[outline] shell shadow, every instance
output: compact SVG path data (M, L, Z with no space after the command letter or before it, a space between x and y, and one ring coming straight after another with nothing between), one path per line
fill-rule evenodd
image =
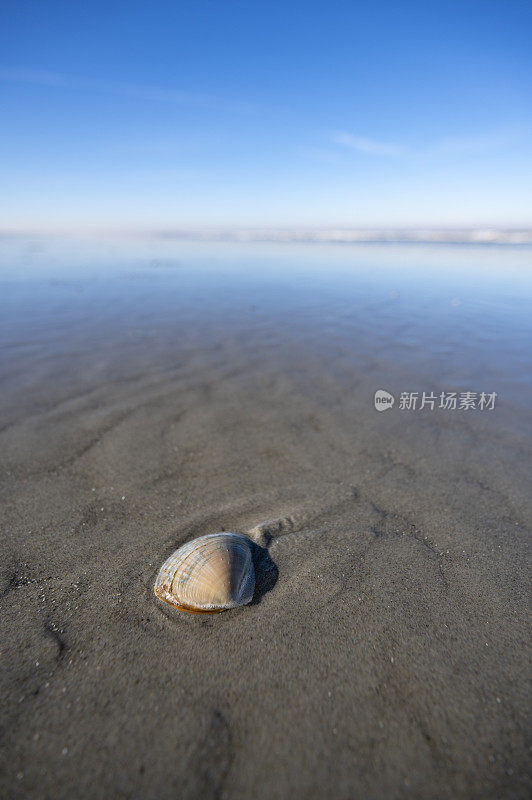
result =
M274 587L278 578L278 569L271 557L267 549L259 545L252 540L248 540L252 551L252 556L255 573L255 588L252 601L249 605L256 605L260 603L264 595Z

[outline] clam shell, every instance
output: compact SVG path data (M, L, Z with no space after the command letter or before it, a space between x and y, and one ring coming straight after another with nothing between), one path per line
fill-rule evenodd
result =
M220 611L249 603L252 599L255 585L255 575L250 541L240 534L221 532L200 537L185 544L172 554L163 564L158 574L154 587L155 595L160 599L181 610L204 613Z

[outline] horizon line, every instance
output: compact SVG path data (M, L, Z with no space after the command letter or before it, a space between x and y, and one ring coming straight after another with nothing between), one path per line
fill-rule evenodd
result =
M100 236L112 238L126 237L184 241L248 243L351 244L380 243L401 244L481 244L532 245L532 227L518 226L362 226L358 227L338 226L254 226L150 227L115 226L106 228L99 226L79 226L48 228L31 227L25 228L13 226L9 228L0 228L0 239L35 237L87 237Z

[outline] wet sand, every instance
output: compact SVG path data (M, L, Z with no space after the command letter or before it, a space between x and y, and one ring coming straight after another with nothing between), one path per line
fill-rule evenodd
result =
M518 287L509 299L465 280L460 269L440 283L405 277L406 251L353 251L354 275L301 268L268 272L280 255L257 257L250 277L207 259L189 270L186 256L118 262L96 276L62 274L4 281L0 439L2 524L0 796L8 798L120 798L169 800L195 798L524 798L530 796L528 547L531 525L530 296ZM195 536L223 529L248 533L263 549L257 591L251 606L204 618L175 612L153 598L153 583L160 564L177 546ZM494 411L399 410L376 413L372 396L379 387L392 391L497 391ZM426 259L468 260L468 254L426 252ZM374 264L380 257L397 272L374 276ZM24 251L20 264L46 260ZM525 259L502 251L485 259Z

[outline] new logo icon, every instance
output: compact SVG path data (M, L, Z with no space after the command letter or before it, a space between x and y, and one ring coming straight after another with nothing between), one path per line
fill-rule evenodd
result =
M388 392L382 389L380 389L375 392L374 399L374 406L377 411L385 411L392 408L395 401L394 396Z

